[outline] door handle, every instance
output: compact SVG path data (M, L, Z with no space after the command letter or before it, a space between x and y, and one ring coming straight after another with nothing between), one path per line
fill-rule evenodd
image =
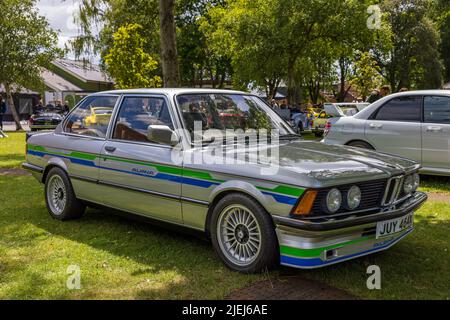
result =
M116 147L110 146L105 146L105 150L108 152L112 152L111 153L115 151L116 149Z
M375 129L379 129L383 127L383 125L379 123L370 123L369 125L370 127Z
M427 132L440 132L442 131L442 127L438 126L428 126L426 129Z

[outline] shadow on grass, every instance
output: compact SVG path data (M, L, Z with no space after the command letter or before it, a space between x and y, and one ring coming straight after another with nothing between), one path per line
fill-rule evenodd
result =
M421 187L425 190L429 192L450 192L450 177L444 176L421 175Z
M69 298L78 297L77 293L71 292L64 288L65 268L73 262L79 262L89 269L83 276L92 287L85 287L80 297L103 297L95 294L98 286L98 290L103 290L105 297L121 297L110 294L107 288L122 283L129 285L127 293L139 298L168 299L191 298L222 298L231 291L247 284L258 276L248 276L229 271L215 256L210 244L202 239L131 219L111 214L107 211L88 209L83 219L76 221L60 222L50 218L44 205L43 187L31 177L8 176L4 177L0 176L0 263L1 276L0 283L6 287L13 286L4 295L11 298L28 296L29 292L24 287L29 275L38 269L44 274L50 272L50 277L56 277L44 295L34 294L33 298ZM144 279L156 280L158 285L143 285L141 290L132 287L134 282ZM121 270L110 274L102 265L104 261ZM100 279L105 279L105 284L99 283ZM120 281L113 278L116 273ZM86 246L96 249L90 251Z
M110 210L89 209L83 219L63 223L50 219L43 204L42 188L29 177L13 177L18 183L12 184L11 180L0 185L15 194L15 204L10 203L3 218L3 226L8 222L9 232L17 233L27 224L34 225L38 231L28 232L9 245L8 249L19 250L23 248L31 247L43 237L59 237L106 252L114 256L132 260L141 265L125 271L132 276L139 277L152 274L156 277L175 274L179 280L163 279L160 286L133 290L133 297L140 299L179 299L224 298L230 291L244 286L254 280L261 279L261 276L248 276L228 271L215 256L209 243L190 235L185 235L153 225L110 214ZM444 298L448 297L450 279L449 274L449 253L448 236L450 229L450 221L434 219L422 214L417 219L414 232L398 244L386 251L316 270L300 270L288 268L280 268L278 272L271 273L270 277L285 276L298 276L316 280L348 291L361 297L395 299ZM369 291L366 287L367 276L366 271L369 265L379 265L382 273L382 290ZM9 261L4 271L17 272L35 261ZM74 296L69 292L59 292L57 298L70 298ZM32 277L32 272L25 277Z

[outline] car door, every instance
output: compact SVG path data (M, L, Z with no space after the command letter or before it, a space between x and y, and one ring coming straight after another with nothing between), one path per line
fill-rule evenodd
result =
M103 194L103 200L105 205L126 211L176 223L182 223L181 202L180 204L182 167L172 164L172 147L147 140L147 130L150 125L166 125L174 129L170 107L166 98L162 96L146 95L136 96L126 95L123 99L116 115L114 124L109 139L101 152L102 156L100 162L100 183L107 189Z
M368 142L378 151L400 156L415 160L420 162L422 156L421 147L422 149L421 134L421 120L422 96L403 96L393 98L377 109L366 122L365 127L365 136Z
M450 97L446 96L424 96L424 121L422 125L422 160L423 167L429 167L450 170Z
M102 124L89 122L88 120L91 115L91 109L94 107L102 107L109 110L111 115L119 98L117 95L95 95L86 98L71 112L63 123L61 132L56 131L55 139L49 152L64 161L75 192L78 198L97 203L101 203L100 189L97 183L99 176L99 166L100 154L105 142L110 119L106 119Z

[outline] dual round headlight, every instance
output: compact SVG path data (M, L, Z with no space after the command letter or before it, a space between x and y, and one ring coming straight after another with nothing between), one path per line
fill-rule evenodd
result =
M329 213L334 213L338 211L342 206L343 199L342 194L337 188L332 188L328 193L326 199L326 206ZM352 186L347 193L346 205L349 210L353 210L359 207L361 200L361 189L357 186Z
M338 189L334 188L328 192L326 199L326 206L329 212L333 213L337 212L340 208L342 203L342 195L341 193Z
M359 207L359 206L361 202L361 191L359 187L357 186L352 186L347 193L347 203L348 209L353 210Z
M404 180L403 186L403 190L405 194L409 194L412 192L416 191L419 185L420 181L420 177L418 173L414 173L414 174L406 176Z

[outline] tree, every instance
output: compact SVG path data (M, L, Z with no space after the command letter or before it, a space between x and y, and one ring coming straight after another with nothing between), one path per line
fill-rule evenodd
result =
M231 65L231 60L229 56L226 52L213 50L205 34L203 26L211 23L211 18L208 13L209 6L225 6L224 1L218 0L181 0L177 1L176 16L178 53L180 62L180 69L182 84L202 87L205 80L209 80L209 82L213 88L223 88L226 80L229 80L233 72Z
M138 24L142 26L140 33L146 41L144 50L157 60L159 61L160 48L159 33L159 23L158 0L81 0L79 11L74 18L80 30L79 34L72 42L72 49L77 57L87 56L100 53L101 57L107 54L113 44L113 35L120 27L130 24ZM94 32L99 29L98 33Z
M175 14L175 0L159 0L160 35L161 57L164 85L166 87L177 87L180 85L180 81L178 57L176 41Z
M391 47L386 54L385 52L380 53L378 48L374 49L375 56L381 69L381 74L390 85L394 93L403 87L412 88L439 88L442 81L442 67L437 49L439 45L439 36L436 31L433 23L431 23L427 16L430 9L430 0L385 0L382 4L382 9L385 13L384 18L390 27L390 41ZM425 71L430 65L433 68L431 73ZM426 41L426 45L422 45L422 41Z
M8 103L10 108L16 125L16 129L22 129L18 113L14 104L12 95L14 88L19 89L23 87L34 89L43 87L43 82L41 76L41 68L48 66L61 53L57 48L57 34L50 28L46 19L39 15L38 11L35 7L35 0L1 0L0 5L0 83L4 83Z
M141 35L142 26L135 24L129 24L118 29L114 36L114 41L112 47L107 54L103 57L105 62L107 72L115 79L117 88L125 89L129 88L152 87L159 87L162 82L160 77L154 74L158 66L157 61L152 58L152 56L145 52L144 48L146 44L146 40Z
M440 55L443 61L443 65L445 69L445 74L444 79L446 82L450 81L450 2L447 0L437 0L435 3L434 9L431 16L432 20L436 23L438 30L440 34L441 41L440 46Z
M275 30L273 15L273 1L267 1L257 0L255 4L247 0L229 1L227 6L219 5L211 6L206 16L199 19L200 29L205 35L209 55L224 59L229 59L232 65L234 87L246 89L250 82L256 86L266 88L266 92L269 97L273 97L276 93L279 84L285 73L284 62L284 53L279 50L279 36Z
M362 96L363 100L366 101L366 99L374 88L376 88L381 84L381 80L380 71L376 61L369 52L364 52L359 54L359 58L355 63L355 73L351 83L356 86L356 87Z

